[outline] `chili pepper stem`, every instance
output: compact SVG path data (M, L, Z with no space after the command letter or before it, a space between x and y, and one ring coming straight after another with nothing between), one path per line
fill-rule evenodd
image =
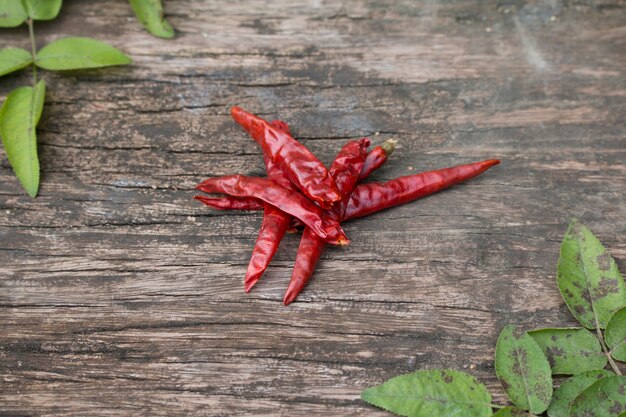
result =
M389 139L380 145L380 146L386 153L387 157L388 157L394 152L397 145L398 141L394 139Z

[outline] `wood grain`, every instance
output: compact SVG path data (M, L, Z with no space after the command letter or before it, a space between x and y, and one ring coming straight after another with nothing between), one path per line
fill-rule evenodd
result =
M166 1L166 12L179 33L174 41L155 40L141 29L125 1L84 2L67 0L57 21L36 24L39 45L70 35L91 36L114 44L133 57L133 66L81 72L43 73L49 88L38 138L43 180L39 197L33 201L20 189L3 152L0 157L0 413L4 415L290 415L388 415L359 400L360 390L403 372L441 367L465 370L487 384L499 404L506 400L493 371L493 351L498 332L507 322L527 328L575 325L556 289L555 272L560 240L572 215L590 226L626 271L626 4L622 1L574 2L462 1L442 4L431 1L291 1L242 2ZM298 245L298 236L288 236L270 269L251 293L244 295L242 281L260 221L260 213L212 212L191 199L195 183L209 176L237 173L264 175L260 150L229 117L229 107L236 104L259 114L288 121L297 137L328 164L345 140L368 135L377 143L392 137L399 140L399 150L373 178L383 180L410 173L496 157L504 162L481 177L427 199L345 224L351 246L326 250L314 278L297 302L286 308L281 303ZM3 30L3 45L27 47L26 28ZM1 78L0 97L30 80L27 72Z

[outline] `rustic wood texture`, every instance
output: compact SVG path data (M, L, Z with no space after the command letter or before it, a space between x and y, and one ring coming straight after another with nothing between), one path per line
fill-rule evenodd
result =
M622 1L459 1L452 4L433 1L166 1L166 12L179 34L173 41L156 40L139 27L126 1L66 1L57 21L36 24L39 45L67 35L91 36L113 43L134 58L133 66L83 72L43 73L49 88L38 136L43 179L39 198L29 199L17 183L4 153L0 153L0 415L287 415L291 416L388 415L359 400L360 390L403 372L438 367L466 370L487 384L500 404L505 398L493 371L494 344L506 322L528 328L575 325L556 289L555 272L560 240L572 215L590 226L626 271L626 4ZM501 158L503 163L477 179L421 201L345 224L351 246L326 250L314 278L296 303L284 308L281 303L299 240L288 235L270 269L250 294L244 294L242 281L260 222L260 213L213 212L192 199L194 184L209 176L237 173L264 175L259 147L229 118L229 107L236 104L267 117L285 119L299 139L328 164L345 140L370 135L375 143L396 137L400 146L387 165L373 176L377 180L489 158ZM0 78L0 99L17 86L31 82L28 72ZM28 46L26 28L2 31L2 46Z

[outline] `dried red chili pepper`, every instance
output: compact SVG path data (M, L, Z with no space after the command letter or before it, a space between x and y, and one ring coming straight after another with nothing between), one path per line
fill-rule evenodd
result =
M252 197L262 200L299 219L307 226L312 228L316 234L329 243L341 245L347 245L349 241L337 220L329 217L318 207L301 194L283 187L268 179L238 175L232 175L207 179L195 188L206 193L220 193L238 197Z
M342 199L329 211L329 215L338 220L342 218L352 190L357 182L364 166L367 156L367 148L369 144L369 139L365 138L358 141L352 141L344 146L335 159L331 167L330 172L342 194ZM313 274L316 265L325 247L325 242L318 237L311 228L306 227L303 234L297 254L291 279L283 300L284 305L288 305L296 298L308 282Z
M277 251L281 241L290 226L292 219L291 215L270 204L266 203L264 207L264 214L259 234L252 253L244 281L244 286L245 292L249 292L260 278L268 266ZM284 175L281 169L275 164L264 154L267 173L269 179L293 191L298 191ZM288 130L286 123L279 121L272 121L272 125L276 126L282 124L280 128Z
M429 195L476 176L501 162L497 160L486 160L484 161L447 168L401 177L382 183L370 183L357 185L352 193L343 220L347 220L365 216L392 207L410 202Z
M323 208L330 208L333 203L340 200L341 196L337 187L325 166L303 145L291 137L285 130L277 128L264 120L236 106L231 109L232 116L261 146L265 155L273 162L281 167L286 177L307 196Z

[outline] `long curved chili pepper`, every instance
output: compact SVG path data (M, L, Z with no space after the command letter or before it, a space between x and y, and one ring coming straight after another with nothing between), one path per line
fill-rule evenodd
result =
M329 215L338 220L342 218L351 193L358 180L367 156L367 148L369 144L369 139L365 138L358 141L352 141L344 146L335 159L330 169L332 175L342 194L342 200L330 209ZM284 305L290 304L300 293L312 276L316 265L325 247L325 242L318 237L311 228L306 227L303 234L297 254L291 279L283 300Z
M269 204L266 204L259 234L252 253L244 281L244 287L246 294L255 285L267 268L271 260L277 251L281 241L287 231L290 227L292 216Z
M497 160L486 160L484 161L410 175L401 177L382 183L373 183L361 184L354 188L343 219L348 220L365 216L392 207L410 202L429 195L476 176L501 162Z
M271 204L265 203L263 218L256 243L252 253L244 281L244 286L245 292L249 292L260 278L269 265L292 221L292 216ZM267 173L269 179L293 191L297 191L293 184L285 177L281 169L266 156L264 155ZM273 125L280 121L272 121ZM283 125L288 129L287 124Z
M323 208L330 208L334 202L342 199L338 189L326 167L303 145L294 139L282 129L277 128L264 120L243 110L239 107L235 106L230 110L233 117L261 146L265 155L271 160L282 168L284 173L289 180L307 196Z
M317 235L329 243L340 245L347 245L349 241L337 220L329 217L318 207L301 194L283 187L268 179L238 175L231 175L223 177L210 178L199 184L196 189L208 193L220 193L238 197L254 197L272 205L299 219L307 226L311 227Z
M263 219L259 232L251 257L244 281L244 288L246 293L250 291L265 271L278 249L284 235L291 227L292 216L269 204L265 203ZM287 178L280 167L264 154L264 158L267 174L269 179L289 189L296 191L297 189ZM273 127L286 133L290 134L289 126L283 121L279 120L275 120L270 122Z
M214 197L215 198L203 197L201 201L208 206L220 210L245 210L256 211L264 209L264 205L260 200L253 198L239 198L230 196ZM375 170L379 168L387 161L389 156L394 152L397 141L393 139L389 139L380 145L375 147L369 152L359 176L359 182L365 179ZM273 124L280 121L272 121Z

